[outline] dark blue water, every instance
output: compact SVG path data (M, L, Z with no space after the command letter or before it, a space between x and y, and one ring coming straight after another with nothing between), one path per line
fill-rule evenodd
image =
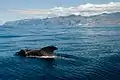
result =
M8 27L4 26L0 27L0 80L120 80L120 26L106 27L103 26L99 27L92 27L72 26L44 26L40 25L42 26L24 26ZM65 58L60 59L56 59L52 61L41 59L26 58L15 56L14 54L21 49L27 49L25 48L32 49L39 49L49 45L53 45L58 47L58 49L55 53L65 57Z

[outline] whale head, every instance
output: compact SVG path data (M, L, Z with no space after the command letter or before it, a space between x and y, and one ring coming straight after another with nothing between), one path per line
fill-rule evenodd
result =
M22 51L21 49L18 53L17 51L17 55L22 56L26 57L24 56L26 56L26 51L22 49Z

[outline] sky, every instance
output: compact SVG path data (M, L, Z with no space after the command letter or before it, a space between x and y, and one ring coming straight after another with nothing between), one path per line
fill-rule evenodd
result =
M0 23L7 22L5 21L10 21L22 19L37 18L51 17L58 16L64 16L72 14L81 15L87 15L92 14L104 12L106 11L107 12L114 11L112 12L119 11L120 11L119 8L120 10L120 0L0 0ZM91 13L88 13L89 12Z

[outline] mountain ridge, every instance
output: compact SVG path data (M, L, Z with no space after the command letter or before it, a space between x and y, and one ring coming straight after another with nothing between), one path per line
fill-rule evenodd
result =
M103 13L98 15L88 16L75 15L63 16L55 17L51 18L37 19L27 19L12 21L7 22L4 24L2 25L8 26L12 26L25 25L23 26L28 25L32 26L47 25L64 25L68 26L79 25L94 26L101 25L120 25L120 12L117 12L113 13Z

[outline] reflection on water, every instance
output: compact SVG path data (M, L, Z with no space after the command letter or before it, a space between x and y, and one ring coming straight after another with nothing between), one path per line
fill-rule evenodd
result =
M69 26L26 26L8 27L2 26L4 27L0 27L0 79L3 80L55 80L85 80L119 80L120 78L119 73L120 75L120 27L112 26L114 27L95 27ZM58 58L54 60L37 59L31 58L26 58L22 57L14 56L15 52L19 51L21 48L24 49L28 48L31 49L39 49L43 47L49 45L53 45L58 47L58 49L55 53L63 58Z

